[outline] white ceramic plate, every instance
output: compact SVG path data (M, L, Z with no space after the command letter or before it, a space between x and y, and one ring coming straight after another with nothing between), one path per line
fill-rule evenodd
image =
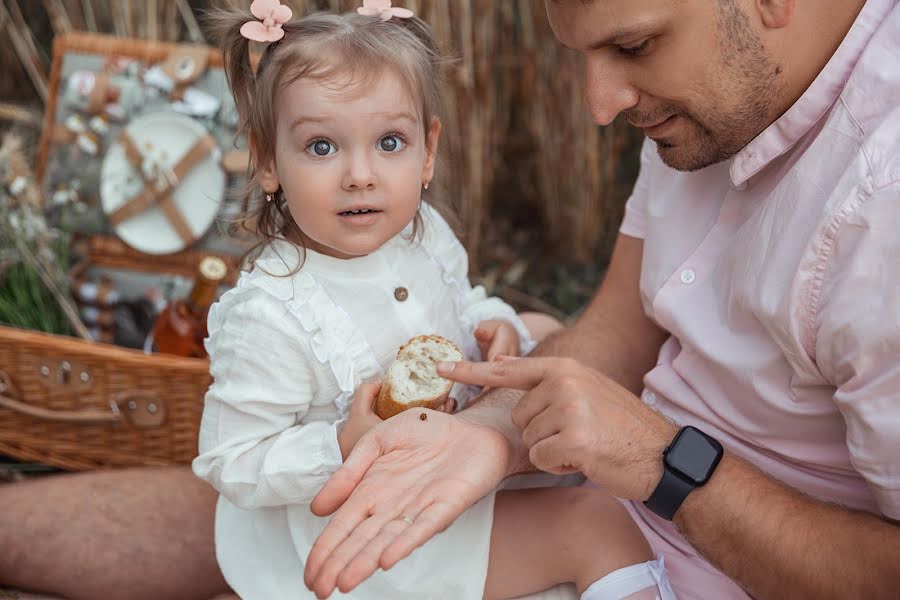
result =
M203 134L211 135L202 125L185 116L169 112L161 112L138 117L124 127L142 154L163 168L172 168ZM220 165L221 150L217 147L179 182L173 194L173 198L195 238L201 238L213 223L221 207L225 190L225 175ZM186 244L157 205L144 212L122 222L115 229L115 233L128 245L141 252L158 255L174 253L185 248ZM105 155L101 171L100 195L103 212L108 216L145 188L139 173L127 159L121 143L115 140Z

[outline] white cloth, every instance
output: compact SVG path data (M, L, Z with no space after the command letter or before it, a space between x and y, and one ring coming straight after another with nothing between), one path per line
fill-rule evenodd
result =
M468 283L466 252L438 212L423 204L424 230L421 242L410 242L407 231L366 257L343 261L309 251L299 271L291 275L302 255L285 241L273 244L209 312L207 346L214 381L207 393L200 434L200 454L193 464L194 472L221 492L216 515L216 554L227 581L244 600L314 597L301 580L307 554L328 520L313 516L308 505L333 472L343 464L336 435L359 384L381 377L402 344L415 335L436 333L455 341L470 360L480 356L472 332L480 321L491 318L508 320L519 331L523 354L535 345L513 308ZM468 510L453 525L388 572L378 572L349 595L333 596L364 599L444 598L458 600L482 597L487 568L494 499L493 493ZM472 395L472 389L454 389L456 399L463 405ZM402 287L409 293L405 300L394 292Z
M590 585L581 596L581 600L676 600L676 596L672 588L665 570L664 558L661 554L657 560L647 562L618 569Z

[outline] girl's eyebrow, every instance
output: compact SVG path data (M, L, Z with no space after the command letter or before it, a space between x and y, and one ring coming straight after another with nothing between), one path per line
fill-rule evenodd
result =
M305 123L322 123L329 122L333 121L332 117L322 116L301 116L294 121L290 128L292 130L301 125Z
M405 120L413 124L418 122L416 118L411 114L407 112L392 112L388 113L374 113L370 115L373 118L381 118L392 121ZM326 123L335 121L334 117L326 116L311 116L305 115L297 118L289 128L292 130L306 123Z
M414 116L407 112L394 112L392 113L378 113L371 115L374 117L379 117L394 121L395 120L406 120L414 124L417 123L417 119Z

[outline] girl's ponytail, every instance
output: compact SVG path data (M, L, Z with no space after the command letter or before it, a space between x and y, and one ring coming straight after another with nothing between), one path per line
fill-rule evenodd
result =
M239 117L238 134L248 134L252 128L250 121L252 117L251 102L256 86L256 78L250 60L249 47L251 42L240 33L241 26L254 16L248 12L233 10L218 10L208 15L208 21L211 32L223 51L224 68L230 88L234 98Z

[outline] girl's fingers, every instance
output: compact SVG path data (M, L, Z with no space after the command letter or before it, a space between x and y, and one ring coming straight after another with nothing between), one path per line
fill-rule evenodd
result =
M354 395L354 399L351 405L350 411L359 414L367 414L374 413L374 405L381 388L381 382L370 382L361 384Z

